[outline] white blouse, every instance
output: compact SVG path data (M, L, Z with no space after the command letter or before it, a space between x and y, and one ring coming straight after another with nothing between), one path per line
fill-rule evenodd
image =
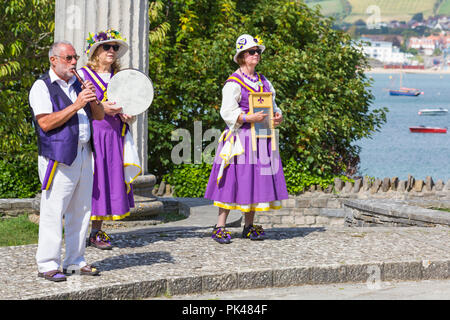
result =
M222 102L220 112L221 117L225 122L229 129L233 131L237 130L242 124L237 122L239 115L243 113L241 108L239 107L239 103L241 100L241 85L232 81L228 81L225 85L222 90ZM269 85L269 90L272 92L274 112L282 113L281 109L279 109L275 101L276 93L271 83L266 79ZM244 83L259 92L259 86L255 83L243 77Z

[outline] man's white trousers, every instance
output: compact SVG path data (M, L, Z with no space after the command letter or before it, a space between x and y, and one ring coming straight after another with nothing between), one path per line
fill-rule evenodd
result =
M63 226L63 217L65 222L64 228L65 244L65 257L62 267L67 268L72 265L83 267L87 264L84 258L86 239L91 213L91 204L93 177L92 153L88 143L83 145L79 142L77 156L71 166L59 163L49 190L43 190L40 206L39 239L36 257L39 273L59 269L61 265L61 257ZM47 168L48 160L40 155L38 162L40 180L43 181Z

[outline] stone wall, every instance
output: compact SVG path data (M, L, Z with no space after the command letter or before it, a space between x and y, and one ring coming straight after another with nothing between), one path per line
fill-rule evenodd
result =
M25 212L31 214L39 214L39 208L40 198L28 198L26 199L0 199L0 219L5 218L15 217Z
M298 195L292 195L286 200L282 200L283 209L267 212L258 212L255 217L255 223L268 227L319 227L339 225L343 226L345 221L344 200L353 199L379 199L406 200L414 205L427 208L432 207L450 208L450 180L445 183L441 180L434 182L432 178L428 177L424 180L417 180L410 175L407 180L402 181L397 178L371 179L367 177L363 179L358 179L353 183L335 179L334 184L325 189L317 186L312 186L306 191ZM14 216L21 212L28 212L35 213L39 207L39 199L0 199L0 217ZM171 195L172 188L168 185L161 185L155 189L153 181L142 181L142 185L146 187L142 196L152 196L148 194L166 197ZM161 203L160 207L167 207L169 203Z
M335 194L329 194L322 192L307 192L298 196L290 196L290 198L282 201L283 209L266 212L257 212L255 216L255 224L263 225L263 227L295 227L302 226L317 227L331 225L344 225L345 214L339 196Z
M435 227L437 226L450 227L450 212L445 211L428 209L423 207L425 203L414 202L406 200L376 199L361 200L357 199L347 199L342 201L344 206L345 216L345 226L356 227L374 227L378 226L389 227L407 227L411 226L428 227ZM445 203L448 205L448 201Z
M282 202L283 209L275 211L257 213L255 217L255 223L268 227L318 227L338 225L344 225L345 215L343 201L347 199L382 199L405 200L421 207L435 207L450 208L450 180L445 183L441 180L434 182L432 178L428 177L424 180L417 180L410 174L407 180L400 180L396 177L380 179L372 179L368 177L357 179L353 182L345 182L340 179L335 179L334 184L325 189L318 186L311 186L306 192L290 197Z
M140 220L155 216L162 212L172 210L172 204L164 203L157 198L152 194L156 179L154 175L140 175L133 183L133 189L135 204L135 208L131 208L131 215L123 220ZM39 193L35 198L19 199L0 199L0 219L15 217L20 214L27 213L34 217L33 220L37 221L40 209L40 202L41 194Z

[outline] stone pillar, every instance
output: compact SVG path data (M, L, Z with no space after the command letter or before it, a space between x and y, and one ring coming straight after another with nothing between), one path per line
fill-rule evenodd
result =
M81 57L78 63L78 68L86 64L88 58L84 52L86 46L86 41L89 31L93 33L111 28L119 31L129 45L129 50L120 60L122 68L134 68L148 74L149 27L148 0L56 0L55 7L55 41L62 40L70 41L74 46L77 52ZM147 153L148 130L147 111L137 117L137 121L132 126L131 130L141 162L143 174L147 174Z
M86 40L89 32L93 33L111 28L119 31L126 40L129 46L129 50L120 60L122 68L134 68L148 74L149 26L149 17L148 13L149 5L148 0L56 0L55 7L55 41L62 40L70 41L74 46L77 52L81 57L78 63L79 68L87 63L87 57L84 51L86 47ZM140 219L163 212L163 203L155 198L151 192L156 180L155 176L148 174L148 168L147 164L148 154L147 150L148 130L147 111L137 117L137 121L132 125L131 130L137 148L143 172L133 183L136 208L132 209L130 219Z

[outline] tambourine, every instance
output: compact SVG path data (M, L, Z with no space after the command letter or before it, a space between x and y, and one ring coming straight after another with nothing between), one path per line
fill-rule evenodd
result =
M140 114L146 111L150 106L153 100L154 92L152 81L146 74L138 70L130 68L131 69L124 69L120 71L111 78L108 84L107 93L108 100L116 102L116 106L122 107L123 113L132 116Z

